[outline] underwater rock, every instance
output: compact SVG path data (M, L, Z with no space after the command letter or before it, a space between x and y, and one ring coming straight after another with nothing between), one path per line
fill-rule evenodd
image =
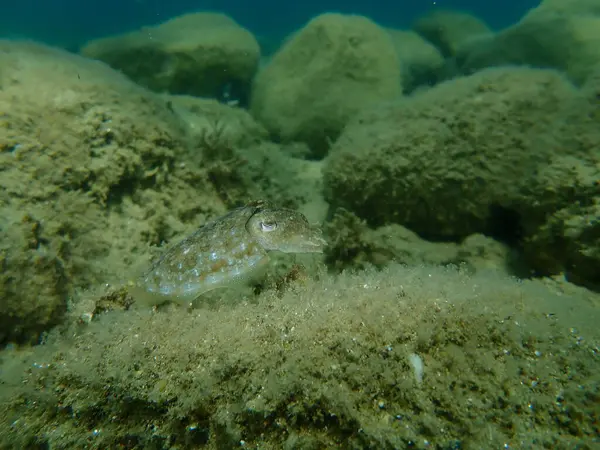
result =
M436 83L440 79L445 62L443 57L438 49L432 44L424 39L413 31L408 31L392 29L388 29L398 56L402 77L404 93L409 93L421 86L430 86Z
M600 195L586 205L577 204L569 206L554 213L541 228L524 242L524 256L531 266L535 267L541 275L563 275L568 281L585 286L598 291L600 286Z
M228 208L238 207L255 198L263 198L279 205L296 209L308 206L312 220L320 221L324 219L327 206L323 205L321 166L322 162L306 160L305 156L309 151L303 143L280 145L267 141L267 131L244 109L223 104L213 99L166 95L164 97L173 112L178 115L186 126L187 141L192 148L191 157L191 164L202 167L215 187L220 198ZM314 214L315 206L322 211Z
M539 6L531 10L533 13L542 12L546 13L565 14L600 15L600 3L596 0L542 0L539 5Z
M573 184L596 186L595 193L579 197L571 204L549 215L541 226L523 242L524 257L528 264L536 270L539 275L564 276L568 281L600 291L600 193L598 187L600 182L600 114L600 63L587 79L581 91L583 102L588 102L588 107L580 108L584 112L572 121L571 145L590 147L596 156L585 160L568 162L569 173L573 173Z
M333 206L345 207L375 226L391 223L399 223L427 238L444 239L462 238L474 233L483 233L510 241L536 229L545 217L579 198L589 198L599 188L573 168L573 164L597 160L597 128L587 117L588 105L573 86L556 71L511 68L507 69L489 69L472 76L445 82L423 93L361 114L349 124L333 147L325 167L325 186L327 197Z
M434 243L425 241L413 232L397 224L392 224L374 229L370 228L366 222L350 212L340 208L335 212L325 228L329 245L325 251L327 265L337 271L348 270L363 270L370 267L383 268L394 262L415 267L423 264L432 265L442 265L454 262L457 253L458 245L454 243Z
M263 123L274 136L283 141L301 141L308 144L314 158L326 155L330 140L335 139L348 120L361 109L386 100L390 100L401 94L401 77L398 58L389 34L383 29L365 17L339 14L323 14L313 19L303 28L291 36L258 74L254 83L251 101L251 113Z
M122 35L103 38L91 41L80 50L83 55L101 60L121 71L139 84L155 91L218 98L228 95L228 101L239 100L246 101L251 80L257 70L260 57L260 48L253 35L230 18L222 14L205 12L182 15L154 27L147 27Z
M326 226L328 245L325 251L328 266L336 270L363 270L370 267L383 268L394 263L398 263L413 267L424 265L431 266L439 266L454 265L473 272L481 270L492 271L508 274L514 274L516 268L512 265L511 251L507 246L489 237L478 234L469 236L460 243L450 242L431 242L423 239L412 231L398 224L391 224L372 229L365 221L360 219L350 212L342 209L336 211Z
M539 281L518 281L493 273L471 275L455 270L425 266L401 267L394 265L383 269L310 278L281 294L267 290L252 301L192 312L178 307L156 312L135 309L99 314L89 323L67 332L52 332L46 343L27 352L3 351L0 375L0 449L58 448L223 449L246 448L267 450L318 449L501 449L509 443L516 448L591 449L598 436L598 295ZM407 358L417 353L425 369L421 383Z
M70 291L70 285L66 268L56 248L50 248L48 244L52 237L48 235L38 220L34 217L26 215L20 218L18 214L9 208L0 208L0 345L9 342L36 344L41 334L60 322L66 312Z
M595 115L597 120L600 122L600 60L597 65L590 71L590 75L587 77L585 85L582 86L582 91L588 98L596 107Z
M451 57L457 54L460 48L471 40L484 36L488 36L493 34L492 30L480 19L470 14L462 12L449 10L441 10L434 8L431 12L419 18L413 25L413 29L420 35L436 46L442 53L446 57Z
M457 65L462 73L470 73L485 67L507 65L519 65L546 68L553 68L563 71L574 83L582 85L600 60L600 8L596 0L590 0L586 2L549 2L545 1L537 8L532 9L520 22L492 36L484 37L463 48L457 58Z
M61 320L67 301L77 302L77 292L102 284L122 281L136 263L149 254L149 244L156 245L225 210L205 172L185 166L189 152L184 124L167 106L164 99L140 87L103 63L41 45L14 41L0 41L0 149L2 225L2 281L0 285L1 344L5 339L27 342L37 339L39 333ZM22 233L30 236L26 245Z
M259 143L267 138L268 134L265 128L254 120L252 116L244 109L227 105L213 99L203 98L181 95L165 95L165 100L170 104L172 108L187 126L187 133L193 145L210 144L213 140L215 144L237 147L247 147Z

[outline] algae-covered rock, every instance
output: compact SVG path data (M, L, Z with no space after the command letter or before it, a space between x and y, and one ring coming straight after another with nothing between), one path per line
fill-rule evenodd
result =
M462 243L450 242L431 242L421 238L414 232L398 224L385 225L374 229L349 211L337 210L326 226L328 245L326 252L327 264L338 271L348 269L354 270L372 267L383 268L393 263L400 263L412 267L424 265L431 266L441 266L454 265L474 271L485 270L493 270L507 274L514 274L519 270L508 246L489 237L479 234L468 236Z
M538 6L530 11L531 13L544 12L559 14L567 14L600 15L600 4L595 0L542 0Z
M100 284L126 281L138 259L148 255L148 246L158 244L225 210L205 172L181 164L189 155L186 127L163 99L141 88L103 63L35 44L9 41L0 41L0 169L2 173L0 194L2 246L2 276L0 284L0 323L2 330L0 340L33 341L43 330L60 321L68 302L76 301L76 291L93 288Z
M525 260L541 275L563 275L570 281L600 291L600 195L583 197L548 216L542 226L524 241L523 247ZM572 141L574 145L586 145L595 147L596 158L571 164L579 172L576 179L587 178L589 184L597 184L600 179L600 166L597 161L600 156L600 63L587 79L581 90L582 99L590 104L586 109L585 120L580 119L574 122L572 126L580 128L580 132L575 131ZM596 133L589 133L593 129Z
M394 265L378 273L372 270L300 280L283 292L269 291L248 302L191 312L181 307L152 312L137 309L99 314L91 323L48 336L46 343L30 352L6 351L0 355L0 447L5 448L156 448L206 449L259 448L266 450L333 448L400 449L406 448L469 449L501 448L509 441L530 448L585 448L597 435L597 344L600 334L597 324L598 296L537 281L515 281L490 272L469 275L462 271L425 266L399 267Z
M303 141L309 145L313 156L320 157L327 152L329 140L336 138L342 128L352 116L362 109L382 101L393 99L401 93L401 80L398 58L390 37L386 31L365 17L334 14L324 14L312 20L303 28L290 37L281 48L258 74L254 84L251 102L251 110L254 116L260 120L274 136L284 141Z
M154 27L145 27L139 30L122 35L104 38L89 42L81 51L83 55L101 60L124 73L138 83L155 91L221 98L225 93L233 98L245 98L252 78L257 68L260 57L260 48L253 35L230 18L222 14L212 13L193 13L177 17Z
M233 147L249 147L267 138L267 132L263 126L255 121L251 115L244 109L230 106L213 99L201 98L179 95L168 95L164 98L186 125L188 137L193 141L191 143L208 144L212 141L219 141Z
M69 284L66 270L60 256L46 245L50 237L44 231L40 222L34 218L26 215L21 217L9 208L1 208L0 213L0 343L22 341L34 343L40 334L59 323L66 310L69 294Z
M436 9L431 12L419 18L413 25L414 30L437 47L442 52L444 56L448 57L456 55L462 47L472 40L484 36L488 36L493 34L492 30L480 19L470 14L464 12L448 10L440 10Z
M392 29L388 29L398 55L402 77L404 92L409 93L420 86L430 86L436 83L441 77L444 66L444 59L440 51L432 44L413 31L409 31Z
M458 58L458 65L463 72L471 72L485 67L505 65L522 65L546 68L554 68L562 71L577 84L583 84L600 60L600 15L598 2L591 0L586 2L581 1L567 2L542 2L540 6L532 10L519 22L494 36L485 37L465 48Z
M588 198L600 189L585 167L597 161L597 127L589 118L589 106L572 85L557 72L531 69L495 69L440 84L424 93L362 114L349 124L333 147L325 169L325 189L332 205L346 207L373 225L399 223L424 236L445 239L459 238L475 233L484 233L504 239L515 239L534 230L551 214L575 200Z
M338 210L328 223L325 230L327 234L328 244L326 254L329 266L339 271L346 269L364 269L370 266L381 268L385 267L393 262L414 266L425 264L430 265L442 265L454 263L457 252L458 245L452 242L444 243L427 242L411 231L397 224L392 224L373 229L369 227L367 223L348 211Z
M255 121L246 110L223 104L215 100L184 96L164 96L173 112L179 116L186 127L186 133L189 144L195 149L189 163L203 167L224 203L230 208L237 207L258 198L267 199L274 204L295 209L301 209L313 220L322 220L325 216L326 207L323 198L322 191L321 162L305 160L307 150L301 145L279 145L265 140L267 132L263 126Z
M562 275L572 282L600 291L600 195L596 195L583 197L548 216L543 224L530 236L523 243L524 256L529 265L535 269L539 275ZM581 117L571 125L577 129L573 133L572 144L591 146L594 150L596 157L583 161L571 162L571 166L578 172L573 182L586 178L589 185L597 184L600 179L600 116L600 64L588 77L581 91L581 98L589 103L589 108L581 108L586 112L585 119Z
M592 102L596 105L596 110L600 112L600 60L597 65L591 70L589 75L586 80L586 83L582 87L583 92L588 98Z
M592 200L591 204L583 205L577 204L566 207L554 213L541 228L524 242L524 254L527 261L542 275L564 275L569 281L587 286L593 289L600 290L600 195Z

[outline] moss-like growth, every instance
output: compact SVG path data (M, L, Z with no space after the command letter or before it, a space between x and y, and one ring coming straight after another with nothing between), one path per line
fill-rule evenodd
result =
M30 448L33 444L62 448L201 448L214 449L244 447L271 449L294 448L495 448L514 443L545 448L584 448L598 433L598 377L595 358L599 337L592 315L599 298L580 292L557 292L558 288L535 282L520 283L490 274L470 276L450 269L393 267L378 273L367 272L288 285L284 291L264 291L255 302L188 310L177 308L153 312L135 309L100 314L87 326L79 324L51 334L43 345L29 353L3 352L0 392L0 445L4 448ZM424 363L424 378L420 381L411 362L417 358Z

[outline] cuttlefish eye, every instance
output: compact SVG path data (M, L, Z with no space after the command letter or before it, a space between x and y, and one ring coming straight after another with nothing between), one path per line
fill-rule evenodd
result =
M260 222L260 225L261 231L267 232L274 231L277 227L277 223L275 222Z

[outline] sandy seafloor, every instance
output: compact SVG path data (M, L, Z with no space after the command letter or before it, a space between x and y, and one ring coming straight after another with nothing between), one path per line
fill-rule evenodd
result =
M600 315L598 231L600 152L600 64L563 67L484 67L457 74L458 54L468 48L477 58L503 43L473 18L468 23L485 35L481 48L434 45L405 31L395 36L431 51L429 59L417 58L369 21L330 14L309 25L273 56L264 57L239 29L246 55L229 68L241 77L216 96L176 91L182 80L170 75L188 68L162 62L144 79L116 56L109 64L128 66L119 71L93 59L30 42L0 41L0 296L0 449L330 449L600 449ZM258 198L300 211L323 227L329 246L323 255L274 255L266 276L249 288L215 292L189 308L178 304L152 308L137 302L127 287L162 249L232 208ZM290 80L289 63L315 43L311 26L330 36L337 59L317 51L302 80ZM117 53L120 45L92 42L85 51ZM226 28L237 26L221 16L202 16ZM349 68L365 76L335 78ZM226 32L224 54L236 45ZM364 37L364 48L346 36ZM168 49L174 36L163 34ZM229 88L240 96L234 105Z

